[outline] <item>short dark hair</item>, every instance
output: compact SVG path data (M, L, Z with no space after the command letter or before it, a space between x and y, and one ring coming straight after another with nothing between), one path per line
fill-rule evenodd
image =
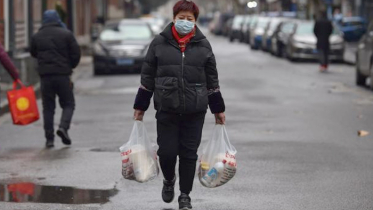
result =
M195 17L196 21L198 19L199 13L199 9L197 5L192 1L188 0L180 0L175 4L173 8L173 12L174 18L176 17L179 12L184 11L188 11L193 13Z

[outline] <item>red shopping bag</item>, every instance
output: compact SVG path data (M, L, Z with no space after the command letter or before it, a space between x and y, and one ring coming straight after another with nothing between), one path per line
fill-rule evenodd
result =
M18 80L13 83L13 90L7 92L7 96L9 104L9 107L13 121L14 125L27 125L36 121L39 119L39 114L36 101L35 93L32 87L25 87L21 81ZM17 90L17 84L21 85L21 89Z

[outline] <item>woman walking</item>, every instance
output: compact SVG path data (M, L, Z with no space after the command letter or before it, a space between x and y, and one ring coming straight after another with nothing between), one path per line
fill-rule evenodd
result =
M154 92L154 105L156 110L157 128L157 142L159 146L158 154L161 168L164 177L162 193L163 202L169 203L173 201L174 195L174 187L176 179L175 172L177 157L179 158L180 195L178 199L180 210L192 209L190 194L193 184L195 173L197 157L197 151L201 141L202 130L208 105L215 116L217 124L225 124L225 106L220 90L215 58L209 42L196 25L199 12L198 6L193 1L181 0L176 3L173 10L173 20L160 35L156 36L150 45L141 73L141 86L138 91L134 106L135 111L134 116L135 120L142 120L145 112L149 106L151 98Z

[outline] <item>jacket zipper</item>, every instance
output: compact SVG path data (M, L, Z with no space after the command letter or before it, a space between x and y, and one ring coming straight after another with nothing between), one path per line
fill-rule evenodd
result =
M184 78L184 64L185 54L186 53L182 52L182 81L183 95L184 111L186 110L185 94Z

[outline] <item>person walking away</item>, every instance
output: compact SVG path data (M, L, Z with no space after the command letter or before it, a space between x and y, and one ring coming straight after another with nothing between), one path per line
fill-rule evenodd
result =
M46 147L50 148L54 146L54 129L55 99L58 95L60 105L63 110L57 135L62 138L62 142L66 145L71 145L71 139L68 134L75 107L75 101L73 91L73 84L71 80L71 76L74 68L76 68L80 60L80 49L76 40L72 33L66 29L59 16L55 10L49 10L43 13L43 21L42 26L38 32L32 37L31 46L31 55L37 59L38 63L38 71L41 81L41 88L43 107L44 128L46 140Z
M327 13L323 11L320 17L316 22L314 28L314 33L317 39L317 49L319 54L320 68L320 72L324 72L328 70L329 59L330 43L329 39L333 31L333 27L332 22L327 19Z
M154 105L156 110L157 128L157 141L159 148L157 152L164 177L162 192L162 198L164 202L171 203L174 197L174 187L176 179L175 170L177 160L179 156L180 195L178 199L179 209L185 210L192 209L190 194L193 184L195 174L198 148L200 144L203 126L208 105L215 116L216 123L225 124L225 107L223 98L220 90L215 57L210 44L204 35L196 25L199 13L198 7L193 1L181 0L176 3L173 9L173 22L168 25L160 35L156 36L150 45L141 73L141 86L138 91L134 105L134 119L142 121L154 92Z
M2 44L0 42L0 62L4 68L10 75L14 81L19 80L19 74L16 67L15 66L9 56L6 52ZM0 80L1 82L1 77Z

